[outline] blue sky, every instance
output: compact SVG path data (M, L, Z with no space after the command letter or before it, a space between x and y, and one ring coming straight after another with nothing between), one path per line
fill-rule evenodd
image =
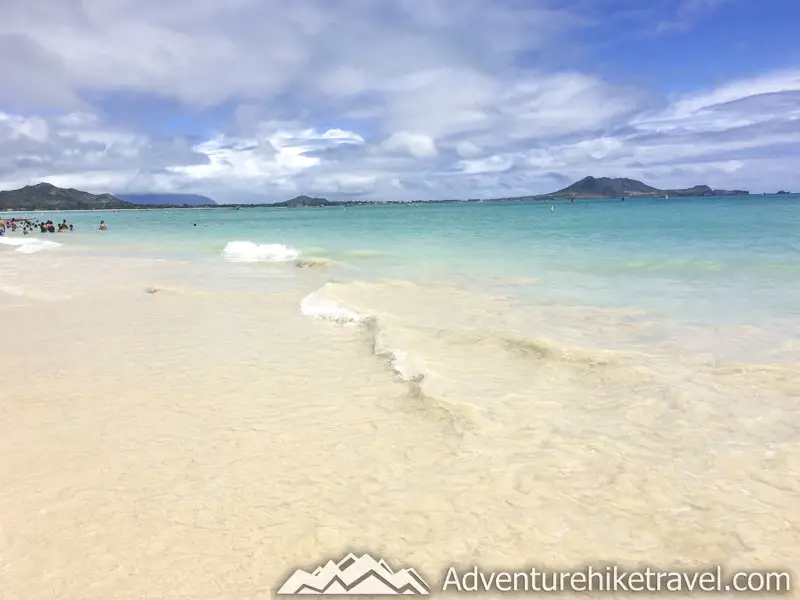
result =
M178 0L29 0L0 3L0 188L8 189L42 181L99 192L195 192L223 201L274 201L304 193L335 198L417 199L504 196L548 192L587 175L633 177L662 188L700 184L757 191L800 190L800 44L795 43L800 4L795 0L416 0Z

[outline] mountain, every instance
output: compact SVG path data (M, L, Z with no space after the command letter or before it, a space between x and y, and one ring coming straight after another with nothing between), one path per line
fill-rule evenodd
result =
M326 206L334 204L325 198L315 198L304 195L301 195L289 200L272 204L270 206L279 207L321 206Z
M337 562L331 561L318 567L311 573L299 569L293 573L277 592L278 595L314 594L383 595L430 595L430 588L413 569L403 569L395 572L382 560L376 561L367 554L357 557L351 553Z
M611 178L605 177L597 178L588 176L553 194L554 195L591 195L595 197L611 196L612 197L630 195L637 193L653 193L658 192L658 190L639 181L625 178Z
M566 197L588 198L629 197L661 197L667 195L675 197L699 197L719 195L747 195L750 191L738 190L714 190L706 185L698 185L688 188L667 190L654 188L640 181L626 178L611 178L605 177L597 178L589 176L554 193L537 196L538 199Z
M104 194L96 195L78 190L60 188L48 183L40 183L35 185L30 185L20 189L0 192L0 210L90 210L135 208L134 204L122 200L110 194Z
M191 194L117 194L116 197L128 202L140 205L179 206L215 206L218 204L214 200L206 196Z

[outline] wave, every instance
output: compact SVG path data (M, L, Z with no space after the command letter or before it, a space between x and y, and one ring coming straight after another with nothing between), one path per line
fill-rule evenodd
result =
M328 283L302 300L299 311L306 316L359 326L369 349L397 379L405 384L416 407L440 417L444 414L459 434L474 433L482 434L495 428L503 419L504 403L513 402L513 398L538 393L544 398L553 390L537 386L574 385L589 389L605 385L641 390L660 387L662 378L652 364L658 358L629 349L618 350L562 343L544 336L527 335L511 327L519 321L514 313L498 320L490 318L503 310L506 304L484 305L490 298L448 289L421 287L406 281L382 280L378 282ZM548 376L551 383L543 383Z
M251 241L232 241L227 243L222 252L223 257L232 262L288 262L296 260L300 257L300 252L293 247L281 244L257 244Z
M422 409L433 414L444 416L460 436L470 433L484 433L493 426L484 409L474 403L456 398L450 391L456 386L445 377L431 369L419 356L404 349L402 344L393 335L392 327L385 318L377 315L366 318L362 322L366 330L373 354L384 359L387 367L394 373L397 378L407 384L409 396L417 401Z
M447 378L429 368L419 354L405 348L407 341L403 340L403 332L410 332L415 330L392 325L390 317L373 312L364 311L360 313L335 301L326 295L336 290L341 284L327 283L323 287L303 298L300 304L300 312L306 316L343 324L360 326L366 335L369 346L373 355L383 360L386 367L401 381L407 385L409 397L414 398L423 410L446 416L459 435L488 429L492 425L483 409L475 404L452 397L448 391L454 387ZM414 286L408 282L386 281L387 285L402 287Z
M763 397L796 397L800 390L796 366L736 366L712 355L701 355L682 347L675 349L631 335L626 322L612 319L613 313L593 309L564 327L553 327L548 318L525 306L505 311L502 303L481 311L482 296L395 281L371 282L358 281L347 283L330 282L303 299L299 306L303 315L353 325L364 346L364 359L373 354L407 391L407 408L447 422L461 436L500 432L498 428L513 427L514 412L529 404L532 412L539 402L545 408L568 402L571 394L596 401L597 410L636 411L651 405L667 411L683 405L688 394L719 394L714 390L741 388L743 380ZM607 339L601 327L617 328L621 335ZM590 335L600 330L600 337Z
M346 324L360 324L363 320L363 316L354 311L343 307L334 301L324 296L328 283L320 289L303 298L300 304L300 311L304 316Z
M17 238L8 238L4 236L0 238L0 245L12 246L16 246L16 251L25 254L33 254L41 251L53 249L63 246L62 243L49 240L43 240L36 238L29 238L25 239Z
M371 316L363 321L369 334L373 353L378 357L385 358L390 369L403 381L420 383L428 375L428 371L422 364L415 362L409 354L398 346L388 333L388 328L378 316Z

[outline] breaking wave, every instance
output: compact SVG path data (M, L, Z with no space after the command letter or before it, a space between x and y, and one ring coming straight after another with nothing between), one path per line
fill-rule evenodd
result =
M4 236L0 238L0 245L12 246L16 247L16 252L27 254L32 254L47 250L54 249L64 245L61 243L49 240L43 240L36 238L21 239L19 238L8 238Z
M325 295L337 284L328 283L318 290L303 298L300 304L300 311L305 316L344 324L360 326L365 333L373 355L383 360L386 366L401 381L407 385L409 396L417 400L424 409L444 413L453 425L457 432L462 433L489 425L480 408L470 403L448 398L443 381L413 354L405 349L393 338L385 316L374 313L361 314L349 308L343 306Z
M257 244L251 241L232 241L227 243L226 247L223 249L222 254L225 259L232 262L288 262L296 260L300 257L300 252L293 247L281 244Z
M513 361L524 368L527 360L557 363L575 372L613 363L618 356L616 352L561 346L548 340L528 338L507 331L455 326L424 326L387 311L379 311L364 298L368 286L378 286L388 293L419 290L415 284L399 281L384 281L377 284L351 283L347 284L329 283L302 299L299 311L306 316L359 327L373 355L379 358L397 379L405 383L409 394L423 410L445 416L459 434L486 432L495 425L490 417L493 399L503 396L507 390L496 387L498 382L508 385L511 390L519 388L519 381L503 380L503 369Z
M300 304L300 310L303 315L313 318L328 320L345 324L357 324L362 322L362 316L356 312L341 306L334 301L324 296L325 286L321 289L314 292L303 298Z

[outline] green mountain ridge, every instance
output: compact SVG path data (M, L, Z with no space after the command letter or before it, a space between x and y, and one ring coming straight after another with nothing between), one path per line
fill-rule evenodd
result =
M48 183L41 183L14 190L0 192L0 210L101 210L131 208L135 208L134 204L122 200L110 194L103 194L97 195L74 189L60 188Z

